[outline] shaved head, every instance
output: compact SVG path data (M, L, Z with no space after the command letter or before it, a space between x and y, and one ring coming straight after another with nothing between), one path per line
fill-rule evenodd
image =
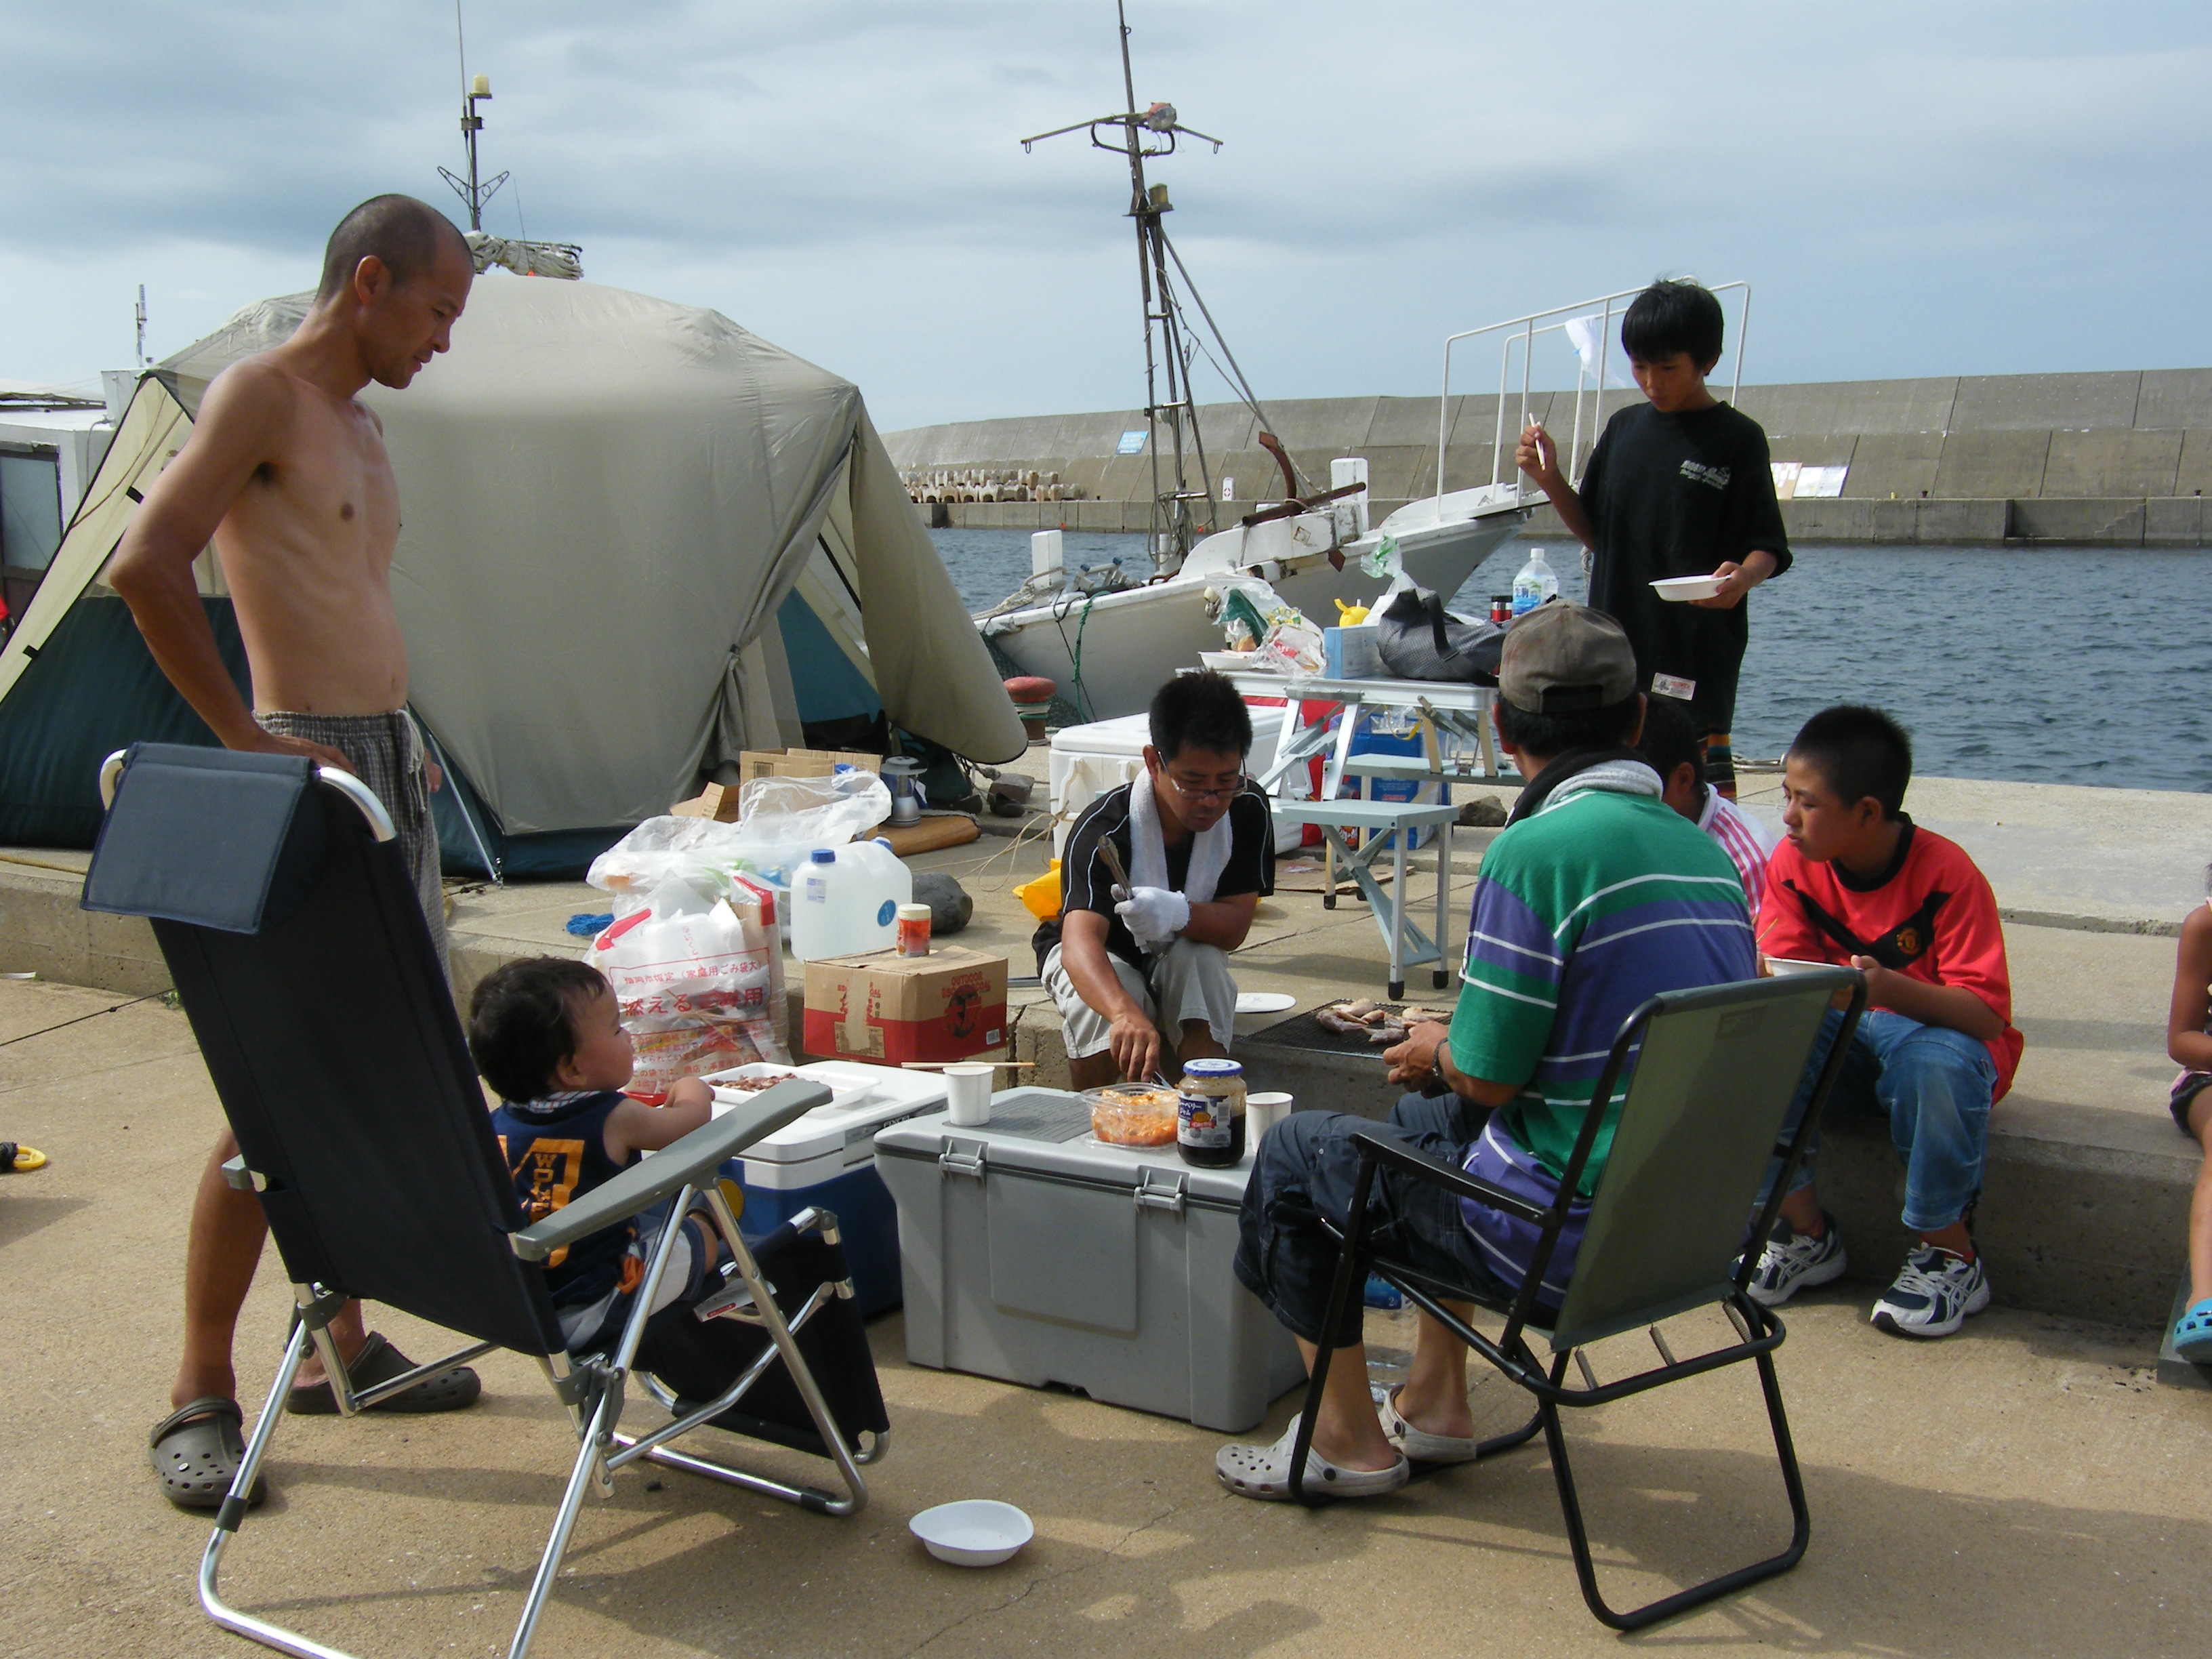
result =
M375 196L352 210L334 229L326 247L318 302L327 302L348 284L364 258L375 256L389 271L395 287L404 287L434 265L444 241L467 255L466 240L449 219L421 200L397 193Z

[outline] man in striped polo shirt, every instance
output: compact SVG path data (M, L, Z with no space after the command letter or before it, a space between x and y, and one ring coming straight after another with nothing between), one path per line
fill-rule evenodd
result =
M1416 1088L1393 1109L1389 1128L1401 1143L1545 1205L1553 1200L1613 1037L1629 1014L1653 993L1751 979L1756 971L1753 930L1737 870L1720 846L1662 801L1660 779L1633 747L1644 715L1631 647L1618 623L1597 611L1555 601L1516 623L1504 646L1496 721L1500 740L1527 782L1506 827L1486 852L1475 891L1461 993L1450 1025L1420 1025L1389 1055L1392 1080ZM1318 1218L1346 1225L1358 1160L1352 1134L1376 1126L1357 1115L1299 1113L1269 1134L1243 1198L1237 1274L1296 1335L1310 1365L1322 1340L1341 1351L1331 1364L1305 1476L1336 1497L1376 1496L1404 1484L1412 1462L1469 1462L1476 1455L1462 1346L1424 1314L1407 1382L1378 1409L1370 1398L1358 1304L1334 1333L1322 1328L1338 1251ZM1437 1276L1507 1297L1520 1288L1535 1247L1537 1227L1384 1169L1370 1190L1376 1246ZM1296 1424L1274 1446L1228 1445L1216 1457L1218 1478L1240 1496L1285 1498ZM1538 1302L1556 1309L1573 1267L1588 1205L1611 1148L1611 1124L1601 1131Z

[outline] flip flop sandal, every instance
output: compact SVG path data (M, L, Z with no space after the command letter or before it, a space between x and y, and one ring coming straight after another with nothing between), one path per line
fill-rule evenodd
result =
M12 1142L0 1141L0 1174L13 1173L27 1173L46 1167L49 1160L45 1154L34 1149Z
M1400 1391L1394 1388L1379 1404L1379 1415L1386 1436L1412 1463L1459 1464L1474 1462L1480 1455L1479 1439L1438 1436L1417 1428L1399 1413L1395 1403Z
M467 1366L458 1366L434 1376L368 1408L378 1412L414 1414L445 1412L465 1407L478 1397L482 1386L477 1374ZM414 1364L380 1334L371 1333L347 1370L356 1391L391 1381L414 1369ZM338 1406L328 1379L310 1385L295 1385L287 1397L286 1410L297 1415L336 1415Z
M192 1401L156 1425L149 1437L149 1462L165 1497L176 1507L190 1510L213 1510L220 1507L243 1461L242 1413L235 1401L210 1395ZM249 1507L259 1506L267 1497L267 1479L258 1474L246 1500Z
M2200 1300L2189 1308L2177 1322L2172 1332L2172 1342L2177 1355L2184 1360L2200 1365L2212 1364L2212 1297Z
M1289 1471L1299 1422L1295 1418L1280 1439L1271 1447L1235 1443L1222 1448L1216 1458L1217 1476L1235 1494L1261 1501L1290 1501ZM1309 1493L1323 1493L1333 1498L1353 1498L1384 1496L1405 1486L1410 1475L1410 1465L1402 1455L1393 1467L1381 1471L1355 1471L1340 1468L1310 1449L1305 1468L1305 1482Z

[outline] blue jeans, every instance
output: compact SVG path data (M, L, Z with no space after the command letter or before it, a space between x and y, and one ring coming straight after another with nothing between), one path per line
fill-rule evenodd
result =
M1888 1117L1893 1140L1907 1170L1903 1224L1917 1233L1935 1232L1960 1220L1981 1188L1997 1071L1985 1045L1960 1031L1917 1022L1894 1012L1869 1009L1863 1014L1831 1097L1827 1113L1880 1111ZM1832 1010L1792 1107L1785 1134L1800 1122L1843 1017ZM1792 1183L1793 1192L1812 1186L1814 1177L1819 1133L1818 1124Z

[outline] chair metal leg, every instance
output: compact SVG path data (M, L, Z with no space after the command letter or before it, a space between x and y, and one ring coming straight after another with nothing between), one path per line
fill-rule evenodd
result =
M586 1492L606 1479L600 1465L621 1395L611 1387L599 1394L586 1422L579 1453L549 1536L548 1542L523 1607L507 1659L524 1659L558 1571Z
M199 1595L204 1611L212 1621L232 1632L302 1659L353 1659L344 1651L319 1644L295 1632L235 1609L222 1601L218 1585L222 1550L244 1518L250 1493L296 1373L312 1341L307 1325L296 1322L269 1395L204 1551L199 1573Z
M1368 1203L1376 1167L1370 1158L1363 1158L1327 1308L1304 1402L1298 1420L1287 1478L1290 1492L1297 1502L1310 1507L1323 1500L1322 1494L1308 1495L1304 1483L1304 1468L1310 1450L1334 1351L1326 1340L1339 1327L1352 1297L1365 1235Z
M1638 1631L1747 1586L1788 1571L1800 1562L1810 1539L1809 1513L1771 1353L1755 1357L1794 1521L1791 1542L1783 1553L1707 1580L1627 1612L1617 1612L1605 1601L1599 1588L1557 1406L1548 1401L1540 1401L1538 1411L1545 1432L1571 1547L1583 1597L1594 1616L1608 1627L1623 1632Z

